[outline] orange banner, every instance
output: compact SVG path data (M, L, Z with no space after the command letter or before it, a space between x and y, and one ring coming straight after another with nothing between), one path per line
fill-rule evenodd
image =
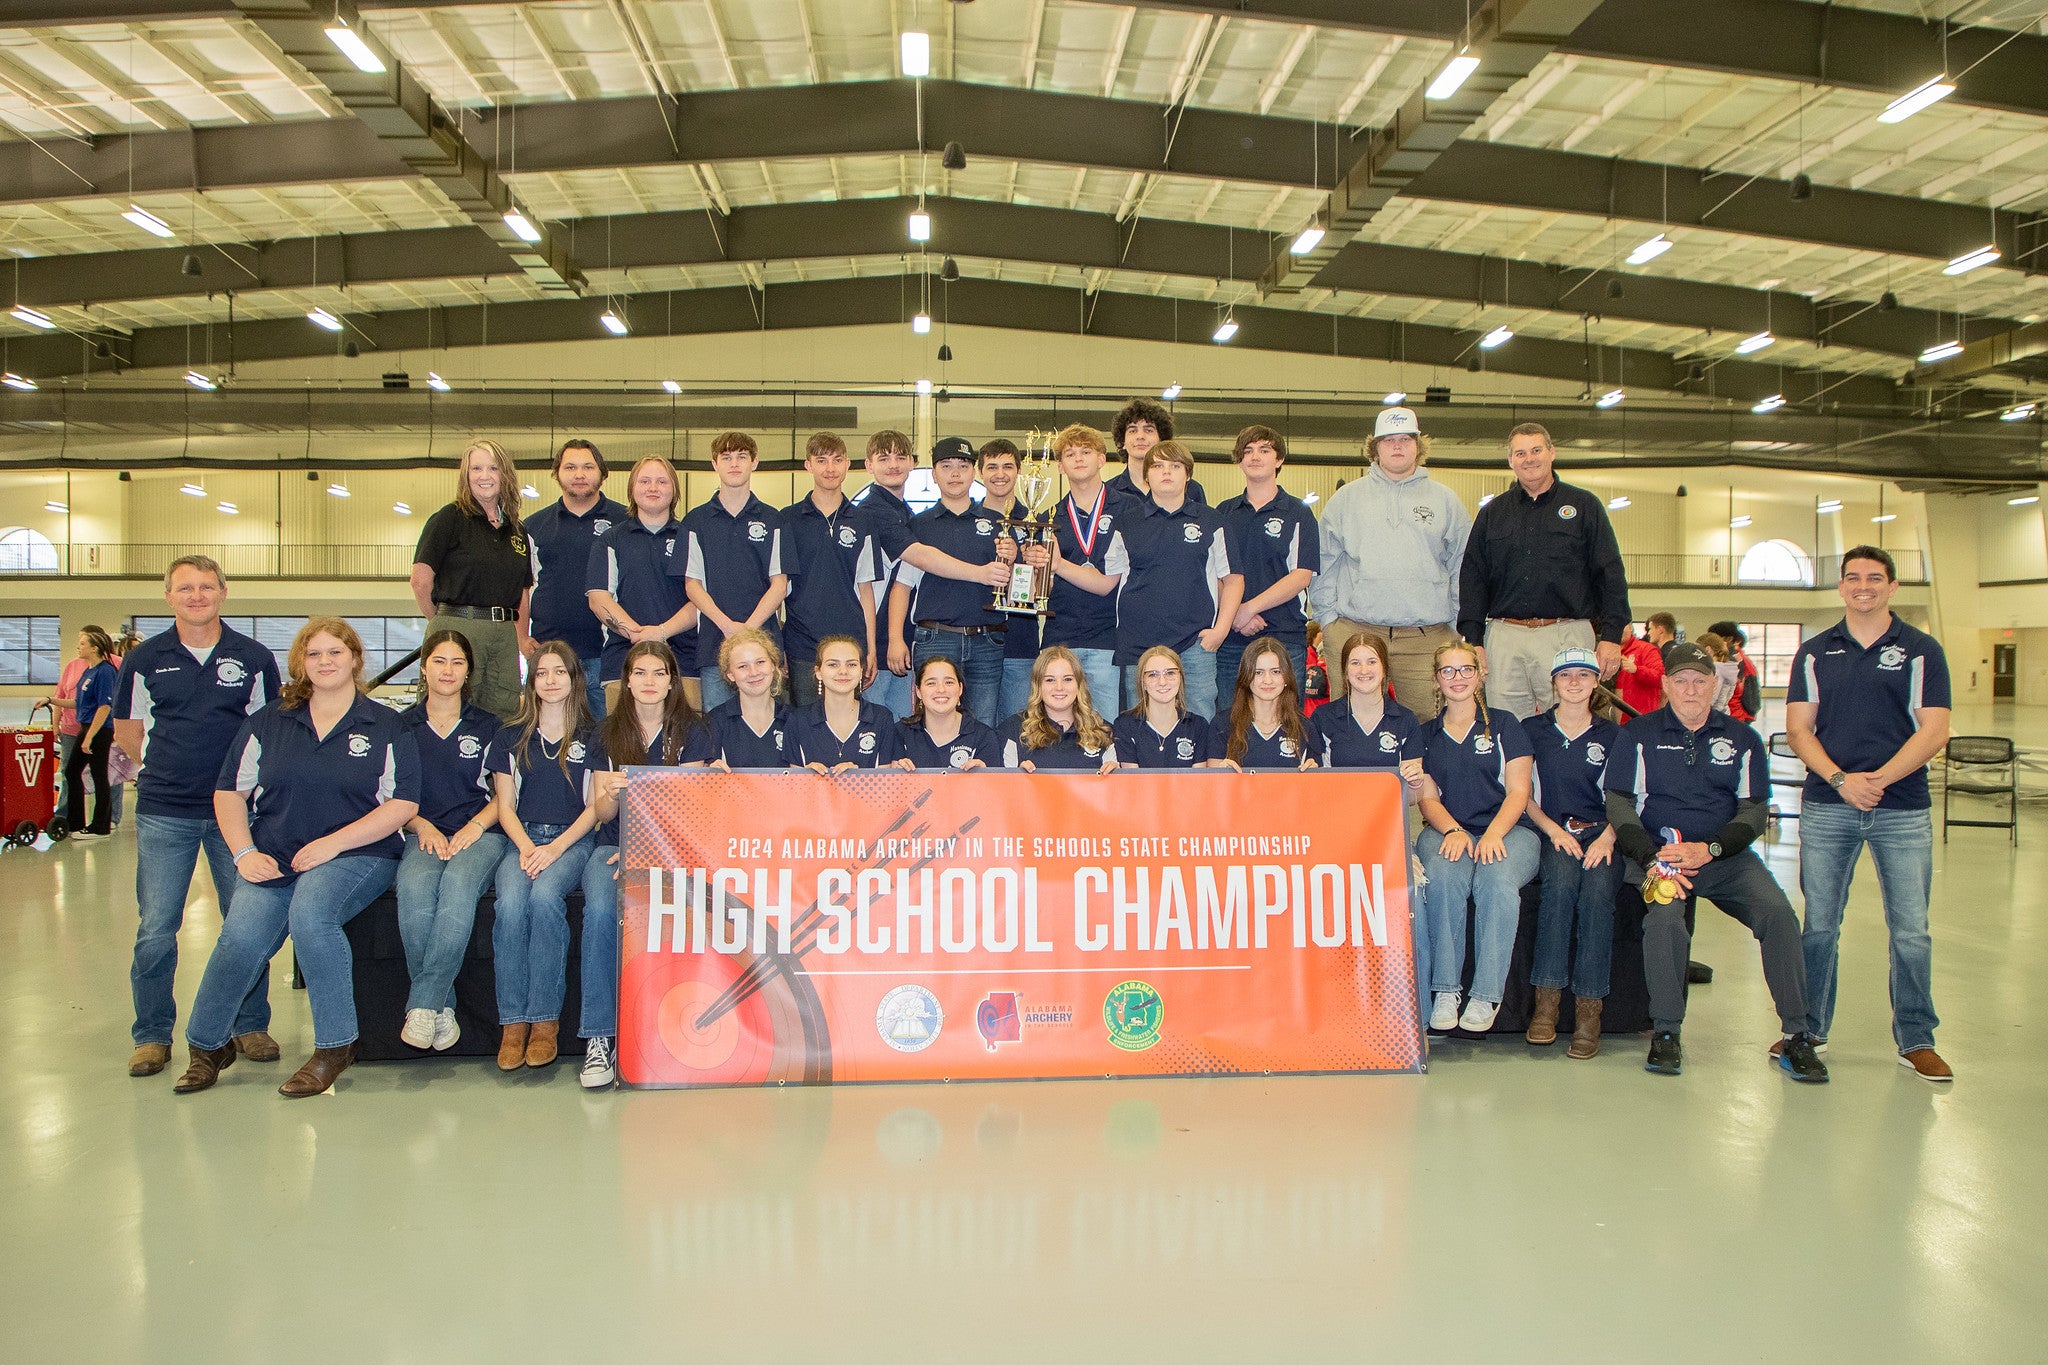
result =
M1420 1070L1423 1045L1413 976L1401 784L1381 772L1040 774L867 771L827 778L803 771L740 773L633 768L625 794L620 1074L628 1085L670 1086Z

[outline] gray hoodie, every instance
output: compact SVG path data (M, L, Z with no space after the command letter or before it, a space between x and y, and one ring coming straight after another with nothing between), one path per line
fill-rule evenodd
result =
M1320 518L1322 568L1309 587L1309 600L1316 619L1327 624L1339 617L1386 626L1424 626L1456 622L1458 575L1473 518L1455 494L1420 468L1403 480L1388 478L1375 463L1364 475L1335 492Z

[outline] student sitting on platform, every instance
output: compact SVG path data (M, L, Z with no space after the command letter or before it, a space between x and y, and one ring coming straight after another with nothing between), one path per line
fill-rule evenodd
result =
M1001 766L1003 757L1002 739L992 727L960 710L964 687L959 661L946 655L927 655L916 670L916 698L910 717L897 725L901 753L915 768L967 770Z
M522 696L518 719L502 729L489 754L501 826L514 847L497 868L493 945L496 993L502 1033L496 1064L505 1071L550 1065L558 1054L559 1017L565 992L568 937L566 897L578 887L593 846L594 809L590 805L591 773L603 764L599 734L589 715L581 670L567 644L557 641L540 646Z
M412 1047L445 1051L460 1039L454 1006L454 985L469 945L479 898L511 845L501 831L487 766L488 749L502 727L496 715L472 702L471 647L463 632L442 629L428 636L420 648L425 699L400 715L417 748L421 771L419 813L409 821L395 883L398 921L411 985L400 1039Z
M1164 645L1149 647L1141 657L1137 669L1141 693L1139 703L1119 716L1112 727L1122 769L1189 769L1209 766L1221 753L1214 746L1214 732L1207 718L1186 710L1185 684L1179 653Z
M1054 770L1112 772L1118 763L1112 728L1096 711L1077 657L1065 646L1052 646L1042 651L1034 665L1031 690L1025 710L1005 721L1000 730L1005 742L1004 766L1030 772Z
M1338 666L1346 684L1344 695L1317 709L1308 718L1312 745L1325 768L1397 768L1413 798L1420 793L1422 775L1421 723L1414 712L1387 694L1390 677L1389 646L1384 638L1372 631L1357 632L1345 640Z
M719 670L734 696L707 713L708 753L712 766L726 770L783 768L802 765L790 726L793 711L776 696L783 673L783 652L766 632L748 628L726 639L719 651Z
M1240 659L1232 701L1227 713L1220 714L1213 726L1219 765L1238 770L1303 770L1318 767L1307 726L1300 709L1295 672L1284 645L1272 636L1261 636L1245 648Z
M314 616L300 629L288 653L288 679L277 700L247 720L227 755L216 784L215 815L233 854L239 881L187 1024L191 1063L174 1088L184 1094L211 1087L236 1054L230 1034L239 1008L290 932L308 991L317 1049L279 1091L290 1098L323 1093L353 1060L357 1031L351 953L342 927L392 885L400 851L399 829L418 811L419 779L415 745L397 715L362 692L363 647L353 628L339 618Z
M818 646L816 669L821 701L794 711L789 721L797 762L823 775L884 766L912 766L903 756L895 719L886 707L862 699L863 667L862 646L849 636L827 636Z

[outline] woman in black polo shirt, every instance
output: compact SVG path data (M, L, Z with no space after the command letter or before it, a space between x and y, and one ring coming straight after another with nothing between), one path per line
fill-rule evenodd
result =
M1208 718L1187 711L1184 676L1178 652L1164 645L1149 647L1137 662L1140 696L1138 703L1116 719L1113 729L1120 765L1126 769L1189 769L1208 766L1220 753L1214 749L1214 734Z
M1291 662L1279 640L1267 635L1253 641L1241 655L1233 696L1227 713L1219 709L1214 740L1220 765L1240 770L1298 770L1316 767L1309 731L1301 711Z
M1065 646L1052 646L1042 651L1034 664L1026 709L1006 721L999 731L1005 742L1005 766L1029 772L1061 770L1108 773L1115 770L1118 760L1112 728L1095 709L1077 655Z
M926 656L917 666L915 696L911 715L897 726L902 756L917 769L968 770L1002 765L1002 741L994 729L960 710L964 687L959 661L949 656L934 654Z
M417 812L420 789L415 744L397 715L362 692L363 649L354 629L338 618L315 616L299 631L288 653L287 680L277 700L250 717L227 754L216 783L213 808L239 875L232 901L188 1020L189 1067L173 1089L182 1094L209 1088L236 1056L231 1032L238 1009L290 932L311 1005L316 1051L279 1090L289 1098L323 1093L352 1062L357 1031L351 952L342 927L392 885L401 850L400 829Z
M777 697L784 670L782 650L768 633L755 627L736 632L722 642L718 655L720 671L736 695L706 714L711 765L725 770L770 769L801 766L791 726L792 709Z
M480 439L465 452L454 501L431 516L422 531L411 576L412 591L429 631L462 630L472 645L475 668L472 692L478 704L510 722L519 713L520 653L527 644L521 624L532 579L528 542L520 521L520 480L510 455L496 442Z

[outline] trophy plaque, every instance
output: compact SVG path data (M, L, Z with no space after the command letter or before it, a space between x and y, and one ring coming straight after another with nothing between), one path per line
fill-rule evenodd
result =
M1050 555L1053 530L1049 522L1041 519L1057 499L1060 473L1050 449L1051 436L1034 430L1026 442L1015 489L1016 505L1028 510L1029 518L1006 518L1004 531L1020 549L1007 584L994 590L993 610L1047 617L1053 574L1050 564L1035 566L1025 563L1022 551L1032 545L1046 546Z

